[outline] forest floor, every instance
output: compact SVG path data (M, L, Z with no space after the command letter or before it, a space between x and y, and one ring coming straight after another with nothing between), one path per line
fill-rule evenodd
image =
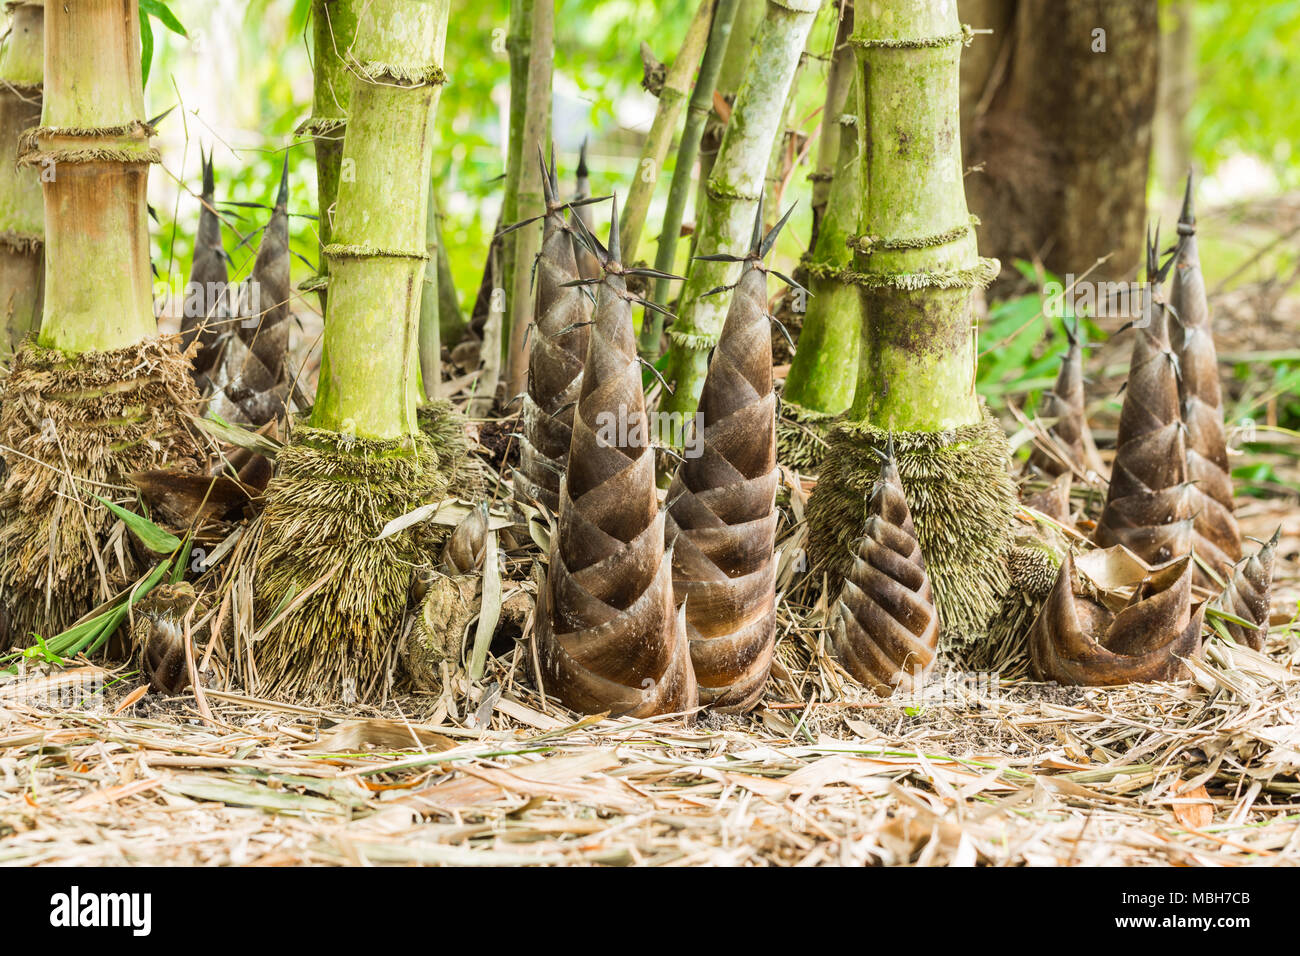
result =
M817 583L796 577L803 505L813 480L785 472L777 660L763 702L749 717L583 719L542 698L535 689L526 612L517 638L489 657L483 681L456 674L440 696L394 696L378 708L327 711L249 697L235 680L212 680L203 694L164 698L148 692L136 671L86 661L69 670L39 666L0 686L0 865L287 864L608 864L1263 865L1300 863L1300 632L1293 627L1300 590L1300 449L1291 433L1265 434L1233 463L1252 466L1252 493L1238 502L1243 534L1262 541L1281 525L1271 638L1262 655L1210 637L1189 681L1110 688L1067 688L1032 682L1014 661L997 676L950 671L937 677L918 699L882 701L852 686L825 652L822 634L827 607ZM1292 337L1300 316L1294 273L1216 294L1216 332L1225 367L1275 368L1300 358ZM535 545L517 530L513 550L505 541L503 603L532 594ZM1230 402L1262 404L1261 430L1275 425L1279 399L1266 375L1230 386ZM1094 387L1099 424L1114 414L1119 381L1100 376ZM498 447L503 428L482 443Z

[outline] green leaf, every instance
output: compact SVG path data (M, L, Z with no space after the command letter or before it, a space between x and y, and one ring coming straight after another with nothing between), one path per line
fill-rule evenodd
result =
M149 77L154 47L154 38L150 21L148 16L140 16L141 50L142 87L146 85Z
M187 31L165 3L160 0L139 0L139 6L142 15L152 16L160 21L168 30L181 36L188 37ZM142 22L146 17L142 16Z
M170 554L176 551L182 543L179 538L159 527L147 518L129 511L97 495L97 499L122 520L147 549L158 554Z

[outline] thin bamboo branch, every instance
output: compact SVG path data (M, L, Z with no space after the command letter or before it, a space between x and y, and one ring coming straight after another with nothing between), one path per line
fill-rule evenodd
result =
M705 126L710 116L713 97L740 0L718 0L706 49L688 108L685 125L680 142L656 254L654 269L664 273L673 274L683 217ZM639 345L641 355L651 361L658 358L664 320L662 313L651 312L644 317ZM669 279L655 279L653 301L667 306Z
M621 244L625 259L630 263L636 263L639 243L651 201L677 126L677 121L688 94L690 82L705 50L717 0L701 0L676 57L667 73L658 97L656 112L644 145L623 210Z

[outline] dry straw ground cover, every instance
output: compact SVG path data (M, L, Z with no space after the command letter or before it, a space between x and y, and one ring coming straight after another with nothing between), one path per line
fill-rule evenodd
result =
M814 865L837 864L1036 865L1282 865L1300 862L1300 641L1287 623L1276 625L1264 655L1212 640L1189 682L1096 689L1062 688L1015 679L991 683L952 673L938 679L924 699L882 702L852 688L825 655L813 619L825 610L784 601L778 661L761 708L747 718L620 720L573 717L536 694L524 637L489 663L481 683L460 676L440 697L392 697L382 709L334 714L210 688L203 699L146 695L137 675L88 663L74 671L37 668L0 687L0 865L258 864ZM1286 566L1278 606L1295 608L1294 568ZM80 702L69 687L100 691Z

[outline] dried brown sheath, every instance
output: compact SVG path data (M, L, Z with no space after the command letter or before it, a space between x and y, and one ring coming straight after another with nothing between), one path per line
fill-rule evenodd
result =
M775 565L773 554L777 516L775 497L778 481L775 451L775 397L772 380L771 328L767 310L767 272L761 267L762 223L760 210L754 244L736 288L704 384L696 422L699 456L684 458L670 486L667 537L673 549L673 584L677 602L684 602L687 632L701 703L721 711L747 711L759 701L771 664L775 641Z
M1192 608L1192 561L1188 555L1155 571L1140 585L1132 603L1115 613L1102 602L1080 594L1072 554L1065 554L1056 583L1033 626L1029 640L1032 667L1038 679L1070 685L1101 686L1135 682L1178 679L1187 675L1181 658L1193 657L1199 650L1204 605Z
M1173 270L1170 303L1174 318L1170 328L1171 343L1179 363L1179 383L1182 418L1185 424L1188 479L1193 483L1194 545L1196 555L1225 579L1242 556L1240 530L1235 516L1217 359L1196 238L1191 179L1189 175L1178 231L1180 240ZM1209 585L1211 581L1198 568L1197 583Z
M925 563L891 450L884 458L880 474L867 505L868 515L862 539L856 545L853 563L837 602L830 648L841 665L859 682L881 696L890 696L898 687L908 692L919 689L935 665L939 635L939 620Z
M588 343L591 302L583 288L565 284L579 279L572 234L563 214L566 205L558 200L555 165L542 173L546 205L543 241L536 268L535 324L531 334L527 389L522 400L522 432L519 468L513 473L514 496L523 501L537 500L553 512L558 511L560 480L567 466L574 413Z
M1238 566L1232 574L1225 589L1216 602L1218 607L1252 624L1249 628L1235 622L1225 620L1221 622L1236 643L1248 646L1256 650L1262 650L1268 633L1270 613L1271 586L1276 550L1280 537L1280 526L1270 540L1261 546L1257 552Z
M566 706L584 713L610 712L640 717L692 709L699 700L683 620L674 608L670 558L664 548L664 515L657 506L654 450L650 443L630 303L618 256L618 221L614 211L609 252L597 246L604 268L574 422L567 475L561 483L559 521L538 603L536 650L545 692L559 698Z
M1192 491L1187 484L1185 429L1181 418L1177 378L1177 359L1169 343L1167 311L1158 290L1168 266L1159 270L1156 243L1148 243L1147 285L1143 291L1143 316L1134 329L1135 339L1118 430L1116 451L1107 498L1095 532L1095 540L1102 548L1122 544L1149 564L1162 564L1188 553L1191 546Z

